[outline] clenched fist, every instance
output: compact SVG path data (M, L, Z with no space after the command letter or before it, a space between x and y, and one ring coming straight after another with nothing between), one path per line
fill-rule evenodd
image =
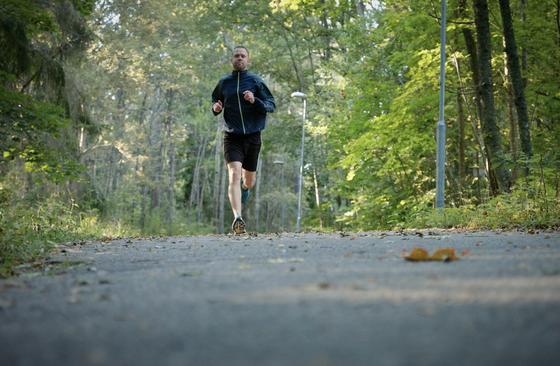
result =
M218 100L217 102L213 104L212 108L215 113L219 113L221 112L223 108L223 104L221 100Z
M244 100L245 100L252 104L255 102L255 98L252 92L248 90L247 90L243 92Z

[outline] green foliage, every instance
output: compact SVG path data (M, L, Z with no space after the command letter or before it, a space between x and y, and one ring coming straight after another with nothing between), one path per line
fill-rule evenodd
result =
M82 166L70 154L67 148L61 148L53 144L53 138L61 138L63 132L70 124L62 108L52 104L38 101L27 95L10 91L0 86L0 131L4 138L0 145L1 152L0 165L5 164L10 161L19 160L25 162L25 169L30 172L39 172L46 173L52 180L61 181L67 178L75 178L82 171Z
M212 232L211 228L197 224L191 224L189 220L178 215L171 224L171 231L167 231L170 226L160 221L162 215L155 212L149 216L144 231L139 230L134 224L118 218L103 218L97 210L80 206L74 198L70 198L63 192L45 195L45 192L55 184L46 179L40 180L35 176L36 181L31 184L36 188L23 187L14 188L13 182L18 180L18 177L8 177L0 181L0 277L12 275L14 267L22 263L40 260L48 255L55 245L63 242L90 239L102 239L111 238L168 235L187 235L204 234Z
M510 194L506 194L495 197L484 203L477 205L466 205L456 208L447 208L443 210L425 210L410 217L409 221L402 226L409 227L434 227L480 229L527 229L560 228L560 176L557 169L552 169L536 164L533 168L541 171L524 180L518 182Z
M74 127L76 122L83 123L85 104L69 72L72 53L82 47L87 39L87 31L84 19L79 16L70 1L39 2L30 0L5 0L0 5L0 48L4 50L0 55L0 168L0 261L3 274L7 274L12 266L23 261L33 260L47 254L56 242L92 235L82 227L82 218L91 217L92 213L79 206L88 202L77 192L84 190L77 181L84 171L79 159ZM82 10L93 9L94 1L74 2L83 5Z
M71 1L75 8L81 15L86 16L90 16L93 12L95 8L96 2L96 0L71 0Z
M39 32L50 31L57 31L57 26L52 13L50 12L48 7L41 6L37 1L31 0L3 0L0 6L0 12L2 20L10 19L15 22L24 25L26 34L27 33L29 37Z
M525 196L526 192L516 190L513 194L494 197L489 202L476 206L465 206L458 208L446 208L439 212L435 210L422 212L400 227L419 228L433 227L438 228L462 228L479 230L488 229L520 229L524 230L533 229L560 228L560 202L551 200L546 203L529 199Z
M347 171L346 182L341 183L346 196L352 196L352 205L349 211L345 212L340 216L339 221L353 228L366 229L389 227L403 223L410 214L423 210L431 204L434 169L434 159L433 130L435 123L437 100L437 90L434 85L436 79L425 75L436 74L437 64L433 51L421 53L417 58L419 63L409 71L410 79L400 90L400 95L394 98L387 113L366 122L367 130L348 144L345 148L344 158L339 161L338 165Z
M60 196L51 196L47 198L37 199L36 194L28 194L28 197L21 197L21 190L12 188L11 184L4 179L0 184L0 275L8 275L14 265L27 261L31 261L47 255L57 242L68 240L75 238L77 229L80 225L77 213L77 205L73 202L64 202Z

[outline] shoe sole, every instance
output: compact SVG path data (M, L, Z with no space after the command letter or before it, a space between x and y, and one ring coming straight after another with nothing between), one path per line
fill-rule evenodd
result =
M246 233L245 226L245 224L241 221L236 221L233 226L233 232L237 235L243 234Z

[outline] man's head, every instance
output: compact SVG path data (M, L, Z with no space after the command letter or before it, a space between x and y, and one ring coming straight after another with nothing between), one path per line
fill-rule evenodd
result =
M231 61L234 70L238 71L242 71L246 70L249 63L249 53L247 48L243 46L236 46L233 51Z

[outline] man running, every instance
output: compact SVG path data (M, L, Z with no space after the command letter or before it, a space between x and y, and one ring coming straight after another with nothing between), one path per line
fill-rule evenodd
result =
M224 111L225 128L224 137L224 154L228 169L229 182L228 195L234 217L231 230L236 234L245 233L245 223L242 217L242 205L245 205L249 197L249 190L255 185L258 158L261 146L261 132L265 127L267 113L272 113L276 109L274 98L263 80L259 76L247 71L249 63L249 53L247 48L243 46L238 46L234 48L231 60L234 72L221 78L212 94L212 110L215 116Z

